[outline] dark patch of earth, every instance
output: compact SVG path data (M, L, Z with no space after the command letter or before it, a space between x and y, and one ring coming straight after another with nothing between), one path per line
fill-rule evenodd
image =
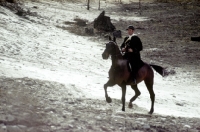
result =
M104 100L82 98L78 98L74 97L72 93L70 93L70 86L66 86L55 82L51 82L40 80L36 80L29 78L8 78L0 77L0 98L1 96L0 104L0 131L2 132L6 131L11 132L45 132L88 131L125 131L148 132L196 132L200 131L200 118L188 118L168 116L164 116L155 114L151 115L135 112L134 114L134 109L139 109L138 106L134 105L133 109L126 108L126 112L117 111L121 106L121 100L114 100L110 105Z

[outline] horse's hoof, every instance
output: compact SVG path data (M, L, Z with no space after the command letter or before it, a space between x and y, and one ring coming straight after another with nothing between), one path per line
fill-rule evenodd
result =
M107 103L111 103L112 101L113 100L109 97L106 98Z
M129 103L128 107L131 108L133 107L132 103Z
M122 108L122 111L125 111L125 108Z
M153 114L153 111L149 111L148 114Z

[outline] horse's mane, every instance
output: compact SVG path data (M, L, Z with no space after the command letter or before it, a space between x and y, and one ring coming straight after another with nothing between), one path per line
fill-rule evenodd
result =
M113 43L116 47L114 48L117 48L121 54L121 52L120 49L116 42L114 41L112 41Z

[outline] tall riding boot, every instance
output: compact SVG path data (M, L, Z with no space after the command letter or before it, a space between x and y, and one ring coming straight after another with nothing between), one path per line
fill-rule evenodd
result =
M136 74L133 70L131 73L131 84L136 85L137 81L136 83Z
M135 65L133 64L131 64L132 68L131 77L131 84L136 85L137 81L136 83L136 78L137 70Z

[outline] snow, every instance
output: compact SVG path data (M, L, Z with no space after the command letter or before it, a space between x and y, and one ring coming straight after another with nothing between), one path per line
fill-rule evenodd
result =
M80 94L76 97L80 97L105 100L103 86L108 79L108 72L111 62L110 60L103 60L101 56L104 49L104 41L92 41L91 37L78 36L62 29L56 28L56 25L63 24L64 21L73 21L74 17L87 18L90 23L95 18L96 18L101 11L94 9L90 11L85 10L84 6L79 4L65 3L52 3L48 5L47 0L42 3L38 3L30 2L25 4L30 8L34 6L38 6L38 9L31 9L37 11L41 15L43 19L32 17L29 18L36 21L34 22L21 18L15 15L10 11L4 8L0 7L0 76L3 76L15 78L22 78L26 77L36 79L52 81L61 83L72 87L71 91L76 91ZM154 88L156 96L155 107L155 113L157 114L190 117L200 117L200 111L199 107L200 98L199 94L200 90L198 83L192 77L187 79L181 77L185 74L178 73L172 77L163 78L155 72L155 81ZM133 103L145 110L149 110L151 102L148 92L143 82L138 86L141 93L140 97ZM115 86L107 89L111 98L121 99L121 90L119 86ZM128 85L126 100L128 102L130 98L134 95L134 91ZM122 18L117 15L110 15L114 20L118 21L120 19L126 19L126 17ZM133 16L133 19L138 20L148 20L148 18L138 18Z

